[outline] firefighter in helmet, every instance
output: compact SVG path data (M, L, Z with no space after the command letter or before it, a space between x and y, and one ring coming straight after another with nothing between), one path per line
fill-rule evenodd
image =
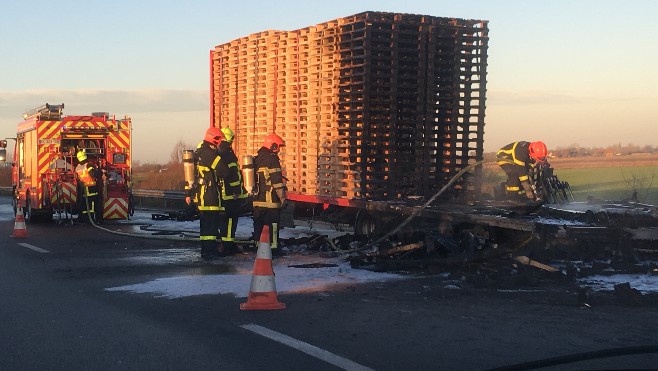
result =
M530 173L532 168L544 163L546 161L547 151L546 145L540 141L531 142L523 141L518 141L509 144L503 147L497 152L496 156L498 164L507 175L507 180L505 186L505 191L507 198L517 200L525 198L529 200L537 200L538 196L532 186Z
M225 138L218 146L218 152L221 158L218 169L222 177L221 190L221 200L220 235L222 248L220 254L225 256L237 253L238 251L235 241L235 235L240 214L241 206L247 196L246 190L244 189L242 177L237 157L232 148L233 140L235 136L234 132L228 127L221 128Z
M99 193L98 181L101 175L101 171L88 161L88 158L84 150L79 150L76 154L78 162L75 171L79 182L77 203L78 201L78 209L80 213L79 219L82 223L90 220L99 224L102 219L102 214Z
M254 197L253 206L254 238L258 241L264 226L268 224L270 232L270 243L273 254L280 254L279 237L279 227L281 211L286 201L286 197L280 160L278 155L281 149L285 144L282 138L274 133L271 133L265 136L263 144L254 160L254 168L256 172L256 182L257 192Z
M220 210L221 204L220 191L221 178L217 170L220 160L217 148L224 138L224 135L218 127L210 127L206 132L203 141L198 145L194 155L196 166L196 173L197 183L188 190L186 201L189 206L193 199L199 212L201 256L204 260L210 260L219 256L218 243Z

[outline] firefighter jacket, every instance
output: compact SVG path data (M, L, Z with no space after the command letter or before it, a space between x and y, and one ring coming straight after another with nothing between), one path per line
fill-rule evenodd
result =
M522 166L527 170L529 170L532 162L530 158L529 153L528 147L530 143L525 141L519 141L517 142L511 143L503 147L497 152L496 156L498 165L502 165L506 164Z
M75 170L78 177L85 187L91 187L96 185L96 181L95 177L97 169L93 165L88 162L84 162L77 165Z
M211 147L210 143L203 141L197 147L194 156L196 164L196 169L198 181L198 185L192 190L192 194L189 194L194 200L197 205L198 210L203 211L220 211L221 201L219 197L220 185L220 178L218 175L217 168L220 161L220 157L215 148Z
M222 200L229 200L248 197L243 185L242 177L238 162L238 158L232 149L230 143L222 141L219 146L218 151L221 158L218 167L218 171L222 180L221 185L221 194Z
M279 197L278 193L283 192L284 188L282 171L279 158L277 155L267 148L261 146L254 161L254 166L256 173L258 192L254 197L253 206L265 208L280 208L284 202Z

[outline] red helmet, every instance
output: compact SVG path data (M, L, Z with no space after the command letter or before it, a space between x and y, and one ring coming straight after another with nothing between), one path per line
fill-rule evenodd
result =
M263 143L263 147L269 148L272 152L276 153L279 151L280 147L285 146L285 143L281 137L276 134L272 133L271 133L267 135L266 136Z
M539 141L534 141L536 142L531 142L528 147L529 153L530 158L534 159L536 161L541 162L545 160L547 155L547 148L545 144L543 142Z
M216 127L211 127L207 129L204 139L204 141L208 142L216 146L220 144L222 140L226 140L224 135L220 129Z

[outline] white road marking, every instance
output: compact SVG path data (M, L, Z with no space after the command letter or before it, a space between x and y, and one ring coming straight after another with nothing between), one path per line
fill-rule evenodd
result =
M240 325L243 328L283 344L303 352L326 362L334 365L345 370L374 370L367 367L312 345L283 334L255 324Z
M27 243L18 243L18 245L22 246L35 251L42 253L49 253L49 251L40 248Z

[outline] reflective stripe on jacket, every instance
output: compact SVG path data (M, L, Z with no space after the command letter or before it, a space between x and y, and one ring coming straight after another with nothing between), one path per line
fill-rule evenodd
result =
M279 208L282 203L277 194L276 190L284 187L283 178L280 162L278 156L265 147L261 147L255 159L254 165L256 172L258 192L254 199L253 204L254 207L272 208Z
M219 211L221 204L219 196L219 190L220 184L217 172L217 167L220 161L220 156L217 154L216 149L212 148L208 142L203 141L197 147L195 154L197 161L197 167L199 185L197 193L194 198L197 205L198 210L203 211Z
M521 141L511 143L503 147L497 152L496 156L498 165L509 164L521 166L526 167L530 167L530 159L528 150L529 142Z
M223 200L228 200L248 197L243 186L243 181L237 157L228 142L222 141L219 146L219 152L221 159L218 167L218 171L222 179L221 195Z
M91 172L95 171L95 167L87 162L83 164L78 164L76 167L76 172L78 177L83 183L86 187L96 186L96 181Z

